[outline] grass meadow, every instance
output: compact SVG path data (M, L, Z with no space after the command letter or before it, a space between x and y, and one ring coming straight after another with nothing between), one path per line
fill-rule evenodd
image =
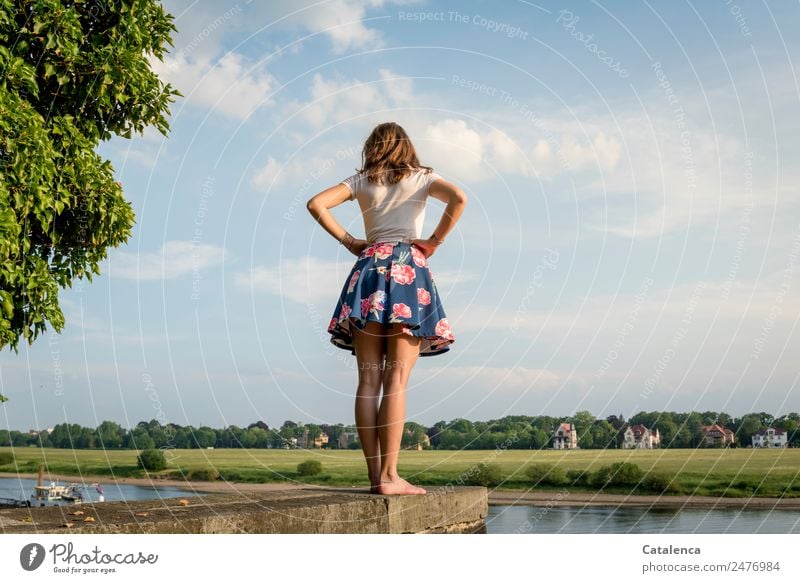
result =
M589 481L574 479L576 475L587 476L615 462L628 462L638 465L644 475L655 474L667 479L672 486L665 494L691 494L741 497L745 496L800 497L800 449L733 449L589 450L517 450L507 449L454 451L440 450L402 451L398 470L406 479L424 486L460 485L478 482L493 488L519 490L556 490L566 486L569 491L599 491ZM36 472L40 463L44 463L47 471L57 474L111 479L115 477L165 477L198 480L221 479L234 482L264 483L269 482L324 484L335 486L367 486L366 467L360 450L190 449L165 451L169 465L164 471L147 473L137 466L137 450L78 450L5 447L0 452L13 453L14 461L0 466L0 474ZM559 486L541 483L529 477L526 470L532 464L552 464L571 477ZM312 476L301 476L297 469L298 464L311 458L322 463L322 472ZM630 493L653 494L638 485L607 485L601 490L608 493ZM476 472L482 464L490 464L491 472Z

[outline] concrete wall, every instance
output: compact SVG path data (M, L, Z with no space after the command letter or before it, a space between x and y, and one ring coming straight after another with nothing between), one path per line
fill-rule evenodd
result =
M187 497L189 505L181 505L178 498L142 501L90 503L70 506L0 510L0 532L9 533L338 533L484 533L488 506L488 491L482 487L467 487L429 488L426 495L384 496L341 488L310 488L304 488L260 493L214 494ZM78 510L85 512L78 516L68 514ZM88 515L94 518L94 522L83 522ZM68 521L73 523L71 527L63 526Z

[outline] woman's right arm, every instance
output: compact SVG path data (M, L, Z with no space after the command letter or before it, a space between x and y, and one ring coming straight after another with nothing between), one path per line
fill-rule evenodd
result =
M453 228L463 212L466 205L467 199L466 195L463 190L456 185L446 180L440 178L433 181L429 187L429 192L430 196L446 203L446 207L438 224L433 233L434 236L429 238L435 246L437 240L444 241L447 235Z

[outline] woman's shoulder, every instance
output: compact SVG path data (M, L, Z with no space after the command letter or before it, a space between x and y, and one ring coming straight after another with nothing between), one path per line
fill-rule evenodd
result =
M435 172L433 168L429 167L420 167L414 169L406 178L420 178L420 177L424 178L429 179L433 176L440 176Z

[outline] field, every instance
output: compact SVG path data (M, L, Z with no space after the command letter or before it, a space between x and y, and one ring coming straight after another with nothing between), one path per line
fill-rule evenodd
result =
M532 463L554 464L565 471L576 470L586 475L614 462L632 462L646 473L656 473L666 478L675 487L666 493L724 496L765 496L800 497L800 448L767 450L755 449L579 450L567 451L542 450L406 451L401 453L399 471L407 479L425 486L467 484L481 462L493 464L497 473L490 477L487 485L504 489L533 490L558 490L560 486L538 484L526 476L525 469ZM312 450L230 449L200 450L168 450L169 468L150 476L198 479L209 470L216 470L222 479L234 482L275 482L325 484L343 486L367 484L364 460L360 450ZM0 466L0 475L18 472L36 472L40 463L44 463L48 471L55 474L90 477L143 477L148 475L136 465L137 452L132 450L109 451L26 448L0 448L0 452L14 453L15 462ZM322 465L322 473L309 477L299 476L296 464L309 459L319 460ZM640 484L633 489L629 486L619 485L602 488L607 493L646 493ZM567 485L570 491L598 491L586 483L570 481Z

